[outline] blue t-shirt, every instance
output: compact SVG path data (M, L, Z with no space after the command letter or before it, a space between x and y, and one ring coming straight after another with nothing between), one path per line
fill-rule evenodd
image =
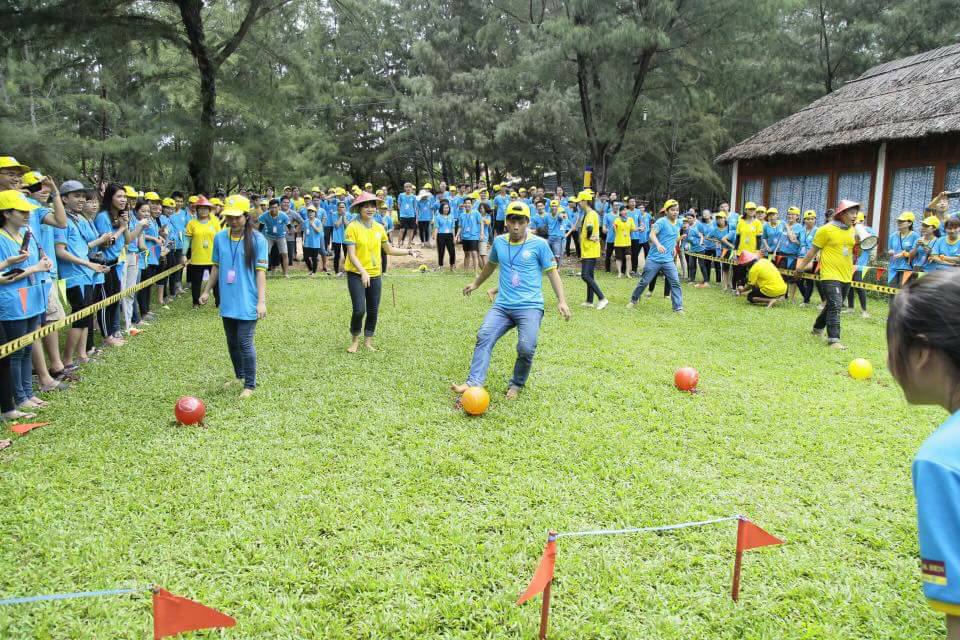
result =
M607 243L611 243L615 241L615 233L614 222L618 215L616 215L612 212L605 213L603 219L603 225L606 230L606 236L605 240Z
M47 293L52 283L40 279L40 274L32 274L13 283L0 284L0 320L20 320L37 316L46 310ZM0 230L0 261L20 254L21 244L3 230ZM39 259L39 243L34 239L29 242L28 256L25 260L7 269L25 269L38 263Z
M342 244L344 243L346 226L356 218L354 214L347 213L344 217L342 225L333 227L332 242Z
M260 216L258 222L264 227L262 232L266 237L275 239L280 238L286 239L287 225L289 222L289 218L284 212L279 212L275 219L268 211Z
M634 220L635 228L630 233L630 239L640 241L641 243L647 240L642 239L642 235L649 236L649 220L645 222L641 213L637 208L632 211L628 209L627 211L627 215ZM646 227L646 231L642 233L639 229L642 224Z
M497 195L493 200L493 206L495 210L495 221L505 221L506 210L511 201L509 195Z
M499 289L494 305L504 309L544 309L544 301L542 289L542 274L548 270L556 268L556 262L548 243L543 239L535 236L526 238L523 242L515 245L510 243L508 235L504 234L495 238L490 249L488 259L492 263L499 265Z
M562 239L564 235L563 223L563 219L558 209L558 211L555 216L552 212L546 216L545 220L549 238L555 240Z
M190 219L189 215L186 211L181 209L170 216L170 227L173 232L171 237L174 241L174 249L184 249L184 234L186 226Z
M651 240L651 244L649 248L648 259L654 262L663 263L672 263L674 260L674 252L680 235L677 226L671 222L667 216L663 216L654 223L652 231L655 230L657 234L657 239L664 251L660 252L655 244ZM677 222L681 222L678 217Z
M461 239L471 241L479 241L480 237L482 223L480 213L475 210L463 212L460 217L461 231Z
M776 252L780 253L780 246L784 238L784 233L785 229L783 223L779 222L775 226L768 223L763 224L762 238L765 246L763 248L770 253Z
M326 227L332 227L335 222L338 204L336 198L330 198L332 199L322 201L323 213L322 224Z
M417 206L416 196L412 194L403 193L398 196L399 210L399 218L415 218Z
M321 248L324 244L324 234L323 225L321 221L318 217L314 216L313 221L305 218L303 244L304 248Z
M813 245L813 240L819 227L815 226L811 229L808 230L805 225L801 225L801 228L797 235L799 243L799 248L798 255L804 256L809 252Z
M255 271L266 270L268 264L267 243L265 237L260 232L253 232L253 238L256 251L256 260L255 269L250 269L247 264L243 239L235 241L230 238L230 229L225 229L216 234L213 245L212 262L218 266L218 281L220 296L220 317L242 320L257 320L256 308L258 296ZM231 271L233 276L231 284Z
M732 243L731 233L734 237L736 233L727 226L720 228L714 223L709 225L709 229L706 233L710 239L710 244L714 249L716 254L720 255L725 246L720 242L724 238L729 238Z
M933 255L939 255L951 257L957 257L960 253L960 240L952 244L949 243L946 236L942 236L935 241L930 253ZM950 269L955 269L956 267L940 263L927 262L925 270L930 271Z
M915 232L911 232L904 238L897 232L890 236L888 243L888 250L893 250L897 255L901 252L911 252L916 245L920 236ZM890 275L889 280L892 281L896 276L894 271L911 269L910 259L902 257L890 257L889 264Z
M793 232L794 236L799 240L800 234L802 227L801 223L795 223L791 225L784 223L784 233L780 241L780 248L779 253L786 256L794 256L798 255L799 247L799 242L795 243L791 241L789 235L786 231L789 229Z
M51 209L44 206L33 198L27 197L26 199L30 202L37 205L41 205L40 208L33 210L29 216L29 224L32 233L37 240L44 253L50 260L53 264L51 271L36 274L43 281L58 278L57 270L58 268L55 250L55 227L43 223L43 219L49 214L53 213Z
M64 245L68 253L83 260L88 260L89 254L88 240L81 225L88 222L81 217L68 214L67 228L55 230L55 243ZM58 259L60 278L65 280L67 288L88 286L93 284L94 271L86 266Z
M960 411L950 416L921 446L912 464L912 474L917 510L921 574L924 594L928 599L960 606Z
M155 265L159 265L160 244L151 240L145 240L145 244L147 249L147 266ZM143 234L145 236L159 237L159 226L157 220L151 217L149 225L144 229Z
M125 240L122 232L113 243L100 245L102 251L107 262L113 262L119 259ZM106 211L102 211L97 214L94 222L96 230L100 236L105 233L112 233L116 231L112 224L110 214Z
M455 229L456 219L452 214L445 214L436 216L436 230L438 234L453 234Z
M434 213L438 208L438 201L436 197L432 195L417 201L417 222L424 222L433 220Z

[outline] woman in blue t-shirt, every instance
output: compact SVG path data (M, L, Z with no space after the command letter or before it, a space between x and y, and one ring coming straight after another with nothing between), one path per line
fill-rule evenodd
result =
M45 310L50 283L41 281L39 274L50 271L52 267L51 258L43 254L39 244L28 228L30 212L39 207L27 201L18 190L0 191L0 326L4 343L18 338L38 328L41 315ZM43 407L48 404L33 394L32 344L28 344L5 358L10 373L8 389L12 386L14 404L21 409L34 409ZM9 395L0 393L8 396L2 403L5 416L15 411L9 404Z
M348 224L352 221L352 217L347 211L347 206L346 202L341 200L337 205L336 215L333 228L332 237L334 272L338 277L342 277L346 274L341 268L341 255L345 264L346 258L346 251L344 245L345 230Z
M322 256L323 272L327 274L324 244L324 228L315 206L311 204L306 207L306 221L304 227L303 245L304 259L310 276L315 276L318 268L318 257Z
M960 638L960 580L956 578L960 563L960 335L951 322L944 322L944 318L956 318L960 312L960 271L937 271L909 282L891 301L887 324L888 368L911 404L941 406L951 414L921 446L912 462L912 476L917 509L920 567L923 592L932 609L946 615L947 639Z
M911 229L916 218L912 212L903 212L897 219L897 233L891 235L888 241L888 254L889 260L888 283L897 286L903 286L912 275L911 262L911 255L919 239L919 235Z
M438 253L438 269L442 270L444 263L445 253L448 252L450 257L449 264L450 271L455 270L456 255L454 238L456 227L456 220L451 213L451 208L447 199L440 200L438 215L435 221L434 235L433 239L436 245Z
M257 322L266 316L265 296L268 255L266 238L253 228L249 199L237 195L228 197L222 214L228 228L217 233L214 240L210 275L199 298L199 304L205 304L214 285L218 286L220 294L220 310L228 348L236 379L226 383L228 387L236 382L244 384L240 398L250 397L256 386L256 354L254 344L254 334Z

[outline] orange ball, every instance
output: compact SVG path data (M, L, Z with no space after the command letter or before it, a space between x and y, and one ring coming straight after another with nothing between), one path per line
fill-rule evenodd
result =
M694 391L699 381L699 374L696 369L689 367L682 367L675 372L674 381L676 387L682 391Z
M463 409L467 414L476 416L485 413L489 405L490 399L488 392L484 387L474 386L468 388L461 397L461 404Z
M202 423L205 416L205 405L199 398L189 396L179 398L175 406L175 415L176 419L180 424L187 425Z

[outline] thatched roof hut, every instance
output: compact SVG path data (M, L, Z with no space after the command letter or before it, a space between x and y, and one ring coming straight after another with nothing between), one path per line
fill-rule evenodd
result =
M932 196L944 189L960 189L960 44L956 44L879 65L842 87L737 144L718 157L718 162L734 164L733 204L742 205L745 187L750 199L808 198L812 208L826 207L845 196L863 200L878 231L887 229L890 209L921 209ZM954 199L954 210L960 202Z

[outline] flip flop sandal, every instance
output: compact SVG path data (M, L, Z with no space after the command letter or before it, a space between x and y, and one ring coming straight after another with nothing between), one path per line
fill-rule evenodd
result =
M12 445L12 440L8 439L3 439L5 440L0 440L0 450L6 449Z
M65 382L60 382L56 381L52 384L48 385L41 385L40 388L41 392L65 391L69 389L69 385Z

